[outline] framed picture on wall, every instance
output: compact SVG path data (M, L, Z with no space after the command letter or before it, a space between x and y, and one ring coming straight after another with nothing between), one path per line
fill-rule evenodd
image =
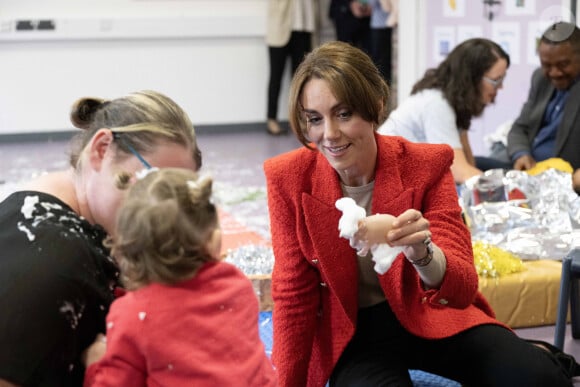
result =
M464 17L466 11L465 6L466 8L466 0L442 0L443 6L443 16L448 17Z
M456 45L455 34L455 28L446 26L435 26L434 29L434 50L433 48L434 59L437 63L441 62Z
M505 6L504 11L506 16L529 15L535 14L536 10L536 0L504 0Z
M511 63L517 66L520 62L521 52L520 24L516 22L494 22L492 25L492 32L491 39L501 46L509 54Z

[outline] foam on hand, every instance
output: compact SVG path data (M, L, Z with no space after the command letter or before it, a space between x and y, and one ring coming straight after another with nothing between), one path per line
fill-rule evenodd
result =
M366 218L366 213L365 209L357 205L353 199L348 197L344 197L337 200L335 204L336 208L340 210L343 214L339 220L338 228L339 230L339 236L349 240L351 247L356 248L358 256L364 256L370 251L372 255L372 259L375 263L374 270L381 275L387 272L398 255L403 251L403 247L392 247L386 243L374 244L370 245L364 241L355 238L355 235L358 230L360 221Z

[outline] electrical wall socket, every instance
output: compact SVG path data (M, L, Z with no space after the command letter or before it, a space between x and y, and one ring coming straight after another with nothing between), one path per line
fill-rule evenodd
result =
M15 26L15 31L30 31L34 30L47 31L55 31L56 27L54 20L17 20Z

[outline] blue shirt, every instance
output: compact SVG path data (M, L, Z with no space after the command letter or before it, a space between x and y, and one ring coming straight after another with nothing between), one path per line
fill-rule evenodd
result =
M545 160L555 156L555 143L557 131L562 120L564 108L567 98L569 94L569 90L556 90L547 106L542 122L542 126L533 141L531 149L533 158L537 161Z
M387 28L386 22L389 15L389 13L384 11L381 5L379 0L372 0L368 3L372 6L372 10L370 22L371 28L375 28L379 29L383 28Z

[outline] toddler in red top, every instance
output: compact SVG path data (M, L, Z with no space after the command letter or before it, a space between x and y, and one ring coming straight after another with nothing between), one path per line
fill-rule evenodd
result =
M249 279L237 268L220 260L221 235L216 208L211 201L212 180L208 177L199 178L193 171L169 168L152 171L131 185L117 219L115 235L108 242L120 267L123 282L129 291L113 303L107 318L107 336L99 336L86 353L86 365L85 386L224 386L233 385L256 386L276 386L276 375L259 337L258 326L258 302ZM127 187L133 178L119 174L119 188Z

